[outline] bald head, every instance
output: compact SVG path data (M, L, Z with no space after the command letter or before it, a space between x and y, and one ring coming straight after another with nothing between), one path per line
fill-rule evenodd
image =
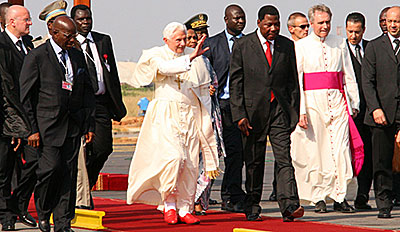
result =
M58 45L63 49L68 50L72 48L74 46L77 33L76 26L74 22L71 17L65 16L58 16L54 21L52 28L52 37L54 41Z
M18 38L25 35L29 34L30 31L29 28L32 24L32 23L29 11L24 7L19 5L12 5L14 6L10 6L6 12L5 16L6 20L6 28L14 35Z
M386 21L388 33L390 33L393 37L398 38L400 37L400 7L398 6L393 6L387 11L386 16Z
M227 6L225 10L225 15L224 19L226 24L226 28L229 34L233 35L235 36L240 34L243 30L246 24L246 19L245 14L242 8L238 5L233 4L228 6Z

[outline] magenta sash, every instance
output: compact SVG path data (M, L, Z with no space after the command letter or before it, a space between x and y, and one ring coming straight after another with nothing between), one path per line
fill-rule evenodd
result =
M347 103L343 86L343 72L316 72L314 73L304 73L303 85L305 91L309 90L326 89L338 89L342 93L345 98L347 112L348 110ZM360 135L352 118L348 111L349 117L349 126L350 142L350 146L352 157L352 163L354 176L358 176L362 168L364 161L364 145Z

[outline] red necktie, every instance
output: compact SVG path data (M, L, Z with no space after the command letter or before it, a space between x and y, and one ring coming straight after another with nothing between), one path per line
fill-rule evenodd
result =
M268 41L266 41L265 44L267 45L267 49L265 53L265 55L267 59L269 66L271 69L272 59L272 55L270 46L270 42ZM271 101L270 99L271 103L274 99L275 98L273 93L271 90Z

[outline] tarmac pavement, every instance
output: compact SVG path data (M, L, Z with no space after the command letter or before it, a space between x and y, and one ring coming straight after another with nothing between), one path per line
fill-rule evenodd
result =
M314 213L313 206L304 205L305 209L305 216L300 220L309 221L331 223L345 225L395 230L400 230L400 207L395 207L392 212L393 219L377 219L378 212L376 206L373 195L373 191L370 191L370 203L373 208L371 211L358 212L351 214L338 213L333 211L332 203L328 203L328 213L322 214ZM105 165L102 172L107 173L113 173L128 174L130 162L132 157L138 131L136 130L128 133L119 133L114 135L114 151ZM273 156L271 147L267 147L266 160L263 193L261 205L263 209L261 215L272 217L281 217L277 202L267 201L272 190L273 168ZM92 196L114 199L121 199L126 200L126 191L95 191ZM222 175L214 182L211 198L216 200L220 203L220 188L222 180ZM353 205L353 200L356 189L356 184L352 184L347 198L349 203ZM20 231L38 231L38 229L32 229L25 226L18 222L15 227ZM209 209L216 210L220 210L220 204L211 205ZM73 228L74 231L80 232L91 231L86 230ZM223 171L223 159L220 159L221 168ZM244 181L243 186L244 189Z

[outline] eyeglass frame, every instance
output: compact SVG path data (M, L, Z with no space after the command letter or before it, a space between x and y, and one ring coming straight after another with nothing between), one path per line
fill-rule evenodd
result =
M292 27L299 27L303 30L307 29L305 28L310 28L310 24L302 24L304 25L294 26Z

